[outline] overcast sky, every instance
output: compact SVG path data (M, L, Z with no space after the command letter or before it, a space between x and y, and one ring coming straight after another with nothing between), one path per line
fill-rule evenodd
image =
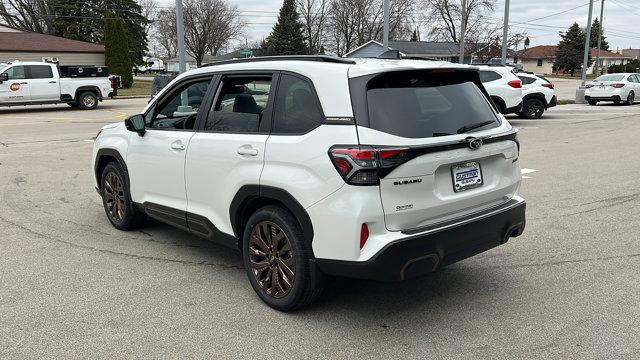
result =
M560 38L557 32L566 30L573 22L577 22L582 26L586 26L588 11L588 0L511 0L510 22L512 31L521 32L526 31L529 35L531 42L531 46L549 44L557 44ZM612 49L625 48L640 48L640 33L638 23L640 19L640 0L605 0L605 35ZM237 6L248 25L246 33L249 41L261 39L268 34L277 18L277 12L282 4L282 0L227 0ZM504 14L504 0L497 0L498 6L495 13L486 20L500 24ZM594 18L599 17L601 0L594 0ZM419 23L423 40L429 29L428 24ZM161 6L172 4L175 0L159 0ZM558 15L547 17L576 7L578 8Z

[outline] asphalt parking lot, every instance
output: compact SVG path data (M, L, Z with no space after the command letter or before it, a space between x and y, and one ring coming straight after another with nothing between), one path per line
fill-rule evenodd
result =
M429 277L402 283L382 283L337 279L317 304L306 310L286 315L268 308L256 297L243 272L239 254L153 221L140 231L120 233L109 225L94 187L90 166L93 137L102 125L120 120L144 107L146 99L104 101L96 111L73 110L65 105L29 108L0 108L0 358L178 358L195 357L226 358L335 358L640 359L640 161L637 154L640 129L640 106L559 106L535 121L511 119L520 132L524 195L528 201L527 228L522 236L495 249L441 270Z

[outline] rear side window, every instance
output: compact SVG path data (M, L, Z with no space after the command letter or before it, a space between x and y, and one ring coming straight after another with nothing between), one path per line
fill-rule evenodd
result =
M317 127L322 123L324 116L319 102L312 86L309 81L299 77L287 74L283 74L280 79L275 106L275 115L272 132L284 134L296 134L305 133Z
M50 66L42 65L30 65L29 68L30 74L30 78L33 79L42 79L53 78L53 75L52 70Z
M386 73L371 79L367 85L366 96L369 121L369 127L390 134L410 138L424 138L449 135L499 126L499 121L485 95L473 81L471 73L435 73L415 71ZM473 128L465 132L464 128ZM484 122L484 126L476 126Z
M522 82L523 85L528 85L533 83L537 80L534 78L522 76L519 76L519 78Z
M492 71L480 71L480 78L483 83L494 81L502 78L502 76L496 72Z

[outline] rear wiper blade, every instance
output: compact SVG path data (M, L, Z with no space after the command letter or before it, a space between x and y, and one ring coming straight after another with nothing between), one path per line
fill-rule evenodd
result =
M495 119L490 121L485 121L473 124L463 126L457 130L457 133L460 134L479 128L490 124L495 123Z

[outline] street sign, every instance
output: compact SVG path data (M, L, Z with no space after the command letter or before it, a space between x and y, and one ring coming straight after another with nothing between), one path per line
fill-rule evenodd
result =
M239 53L242 55L253 55L253 51L250 49L246 48L242 48Z

